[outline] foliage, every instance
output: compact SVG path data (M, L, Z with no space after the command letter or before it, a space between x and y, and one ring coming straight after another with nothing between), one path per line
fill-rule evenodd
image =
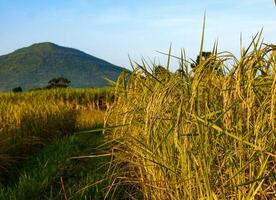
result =
M11 90L14 92L22 92L23 90L20 86L18 87L16 87Z
M207 60L212 54L212 52L202 52L201 55L198 55L196 61L195 60L193 64L191 64L191 68L194 68L200 64L200 62Z
M63 77L56 77L58 78L54 78L49 81L48 82L48 86L46 86L47 89L58 88L67 88L71 82L72 81L70 81L67 79Z

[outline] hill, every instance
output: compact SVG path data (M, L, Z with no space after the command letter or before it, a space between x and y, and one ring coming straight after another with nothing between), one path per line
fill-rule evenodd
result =
M11 91L13 88L21 86L25 91L33 88L38 88L45 87L50 79L61 76L66 78L71 81L70 87L79 87L83 88L88 87L103 87L108 85L108 82L103 78L108 78L114 80L116 80L119 74L126 69L114 65L108 62L75 49L60 46L49 42L39 43L23 48L17 50L12 53L6 55L0 56L0 91Z

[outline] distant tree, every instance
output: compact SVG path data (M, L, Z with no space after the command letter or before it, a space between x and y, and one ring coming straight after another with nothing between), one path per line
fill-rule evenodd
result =
M202 64L204 64L204 66L209 68L213 70L217 75L223 75L223 73L220 62L218 62L217 56L211 52L205 52L203 51L200 58L200 55L198 55L196 61L193 61L195 62L191 64L191 68L194 69L201 63ZM214 57L212 59L208 59L212 56ZM201 61L200 59L201 57ZM207 60L207 64L206 62Z
M154 67L154 69L153 73L156 75L162 75L167 73L168 72L166 68L160 65L158 65Z
M175 73L177 75L182 78L185 78L186 75L184 70L182 69L177 69Z
M49 81L47 86L46 87L47 89L56 88L67 88L69 85L71 81L70 81L67 79L63 77L56 77L58 78L54 78Z
M171 75L169 71L170 70L168 70L164 67L160 65L158 65L154 67L153 71L153 75L159 79L161 80L165 79L165 78L170 76Z
M22 92L23 90L20 86L18 87L16 87L11 90L16 93L18 92Z
M204 61L208 59L212 54L211 52L202 52L201 62L202 61ZM191 63L191 68L195 68L198 64L199 66L200 60L200 55L198 55L196 60L192 65Z

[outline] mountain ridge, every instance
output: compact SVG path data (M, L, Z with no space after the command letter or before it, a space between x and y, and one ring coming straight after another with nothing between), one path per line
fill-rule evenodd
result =
M41 43L36 43L29 46L18 49L9 54L0 56L0 91L10 91L15 87L22 87L24 91L29 89L45 87L50 79L57 77L64 77L70 80L72 87L79 87L83 88L88 87L103 87L108 86L108 82L103 77L110 79L115 81L121 72L130 70L128 70L110 63L104 60L88 54L80 50L68 47L64 47L50 42L45 42Z

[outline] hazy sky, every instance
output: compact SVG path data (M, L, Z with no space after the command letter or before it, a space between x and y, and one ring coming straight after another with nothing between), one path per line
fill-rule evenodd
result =
M195 57L199 49L204 9L207 13L207 22L205 50L209 50L212 46L214 41L219 37L219 49L232 51L238 54L240 34L242 31L245 43L249 41L253 35L263 27L265 41L269 43L276 43L276 7L272 0L165 0L44 0L0 0L0 55L9 53L20 47L28 46L34 43L49 41L57 44L76 48L113 63L125 67L129 67L128 54L138 62L142 56L162 62L166 59L155 51L167 51L172 41L173 53L178 55L181 47L185 49L189 57Z

